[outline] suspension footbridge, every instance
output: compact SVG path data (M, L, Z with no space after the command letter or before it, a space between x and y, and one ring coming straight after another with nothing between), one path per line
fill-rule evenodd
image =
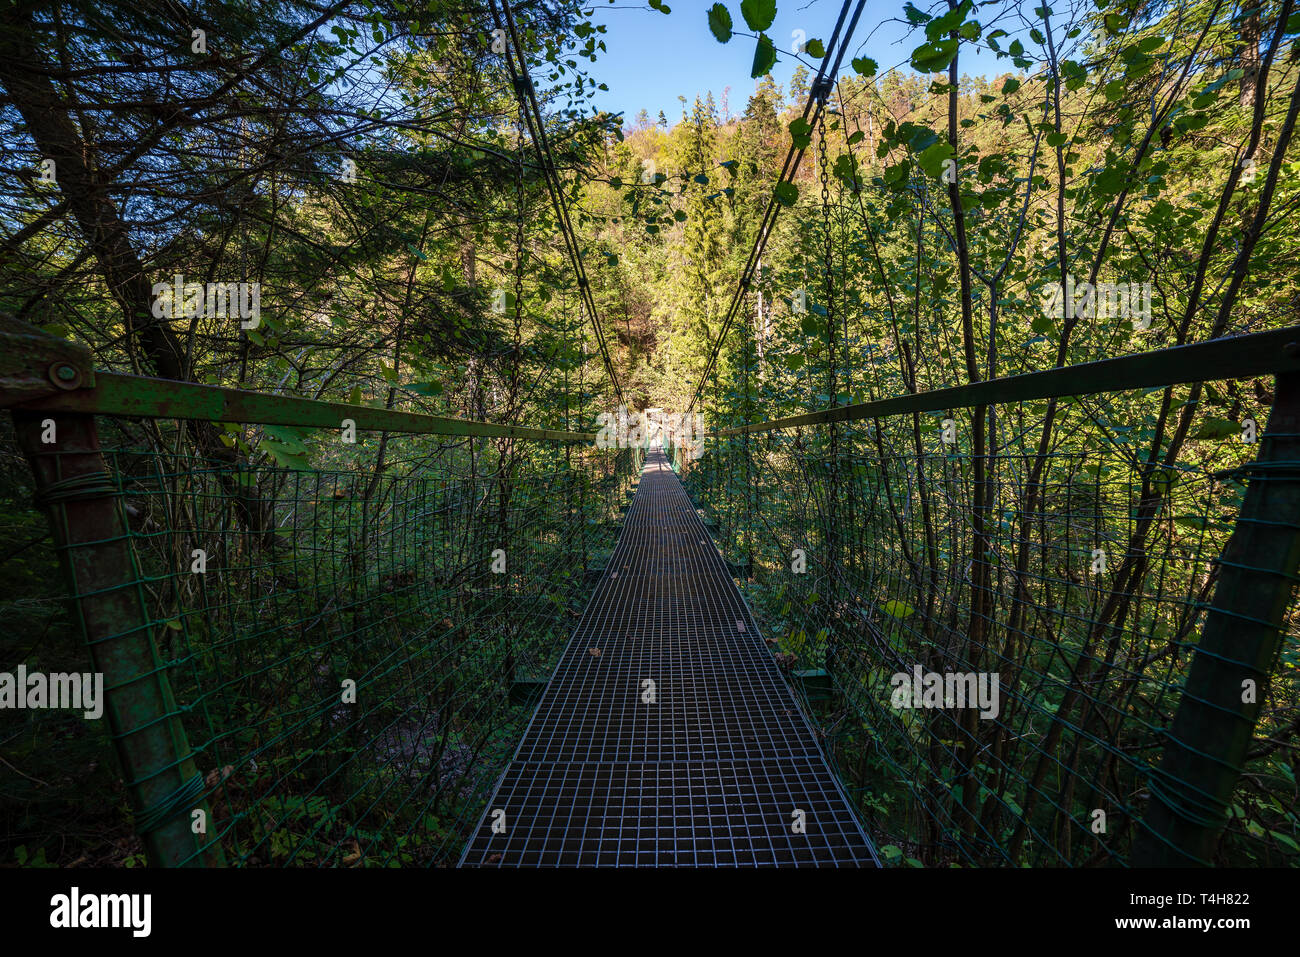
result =
M1167 206L1147 148L1201 129L1217 82L1170 96L1126 165L1066 189L1078 135L1028 116L1029 175L959 140L957 47L981 36L967 3L925 20L921 64L950 63L948 130L890 120L875 149L879 178L859 171L839 80L865 0L844 0L804 102L756 141L790 140L770 195L749 183L744 267L724 290L706 269L671 322L701 325L703 340L665 366L693 377L673 414L707 421L699 460L637 443L611 448L586 428L656 398L619 378L639 363L633 327L599 316L619 255L578 236L568 205L586 121L557 123L535 85L537 14L491 0L471 25L498 84L476 146L460 129L446 158L423 141L433 122L410 120L411 155L368 181L396 191L420 168L431 177L390 224L386 205L358 200L358 230L376 245L361 307L334 306L320 285L354 271L295 273L273 322L219 326L202 304L234 283L186 283L152 302L149 256L137 256L114 202L133 207L131 184L103 185L156 155L110 162L74 129L30 10L15 22L5 83L40 156L63 199L37 214L24 198L12 245L33 247L16 271L39 279L0 312L0 407L11 415L15 580L41 589L7 606L39 635L59 632L64 659L103 679L103 723L90 730L41 705L0 737L56 756L63 793L105 782L103 755L112 750L113 863L313 867L1294 865L1298 859L1296 730L1300 727L1300 332L1237 300L1260 237L1300 104L1298 87L1252 224L1214 242L1234 205L1238 160L1223 192L1206 238L1183 318L1123 328L1096 314L1035 315L1024 303L1043 287L1071 288L1066 232L1107 221L1085 289L1129 255L1105 252L1130 192ZM1021 225L1043 189L1038 139L1056 149L1062 195L1118 195L1110 217L1059 213L1059 258L1001 258L1022 183ZM693 182L734 204L738 160L680 170L681 194L638 165L621 231L652 207L646 234L700 218L672 206ZM96 353L40 326L41 304L70 288L50 250L71 250L66 270L96 262L104 272L63 304L79 329L100 332ZM177 183L236 198L240 216L263 216L242 165L224 190L162 164L161 196L190 202ZM515 232L510 258L484 280L472 235L488 202ZM132 110L187 132L237 81L221 73L220 89L173 110L145 87ZM323 248L302 221L264 241L261 267L314 259ZM34 821L56 787L23 773L5 780L13 820ZM453 175L484 191L460 220L430 220L427 207ZM912 678L997 692L979 704L895 693ZM782 211L799 207L821 215L792 224L798 260L765 252ZM153 249L218 279L207 224L202 242ZM1155 63L1149 36L1121 50L1136 79ZM367 322L379 294L393 335L372 344ZM41 672L25 662L56 653L39 639L22 648L15 673ZM82 806L67 800L50 814L81 830ZM1245 158L1253 165L1266 114L1261 98ZM915 212L915 231L881 231L903 209ZM714 36L732 33L724 4L709 12ZM512 142L499 107L513 93L518 109ZM973 264L965 217L988 236ZM111 49L114 77L144 57ZM76 244L44 227L65 219L81 234ZM1283 12L1259 78L1290 28ZM884 241L915 257L886 269ZM345 333L314 338L350 307ZM873 96L874 61L852 58ZM819 170L798 175L814 141ZM0 707L16 683L0 671ZM435 286L436 309L413 308Z

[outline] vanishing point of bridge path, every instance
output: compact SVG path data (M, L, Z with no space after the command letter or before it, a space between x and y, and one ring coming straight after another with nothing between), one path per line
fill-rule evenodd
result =
M621 537L461 863L491 866L621 865L778 865L867 866L877 864L875 852L818 747L815 734L782 676L722 558L661 450L650 451Z

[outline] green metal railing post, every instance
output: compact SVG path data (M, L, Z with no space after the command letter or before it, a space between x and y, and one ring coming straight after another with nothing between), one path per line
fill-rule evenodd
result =
M202 810L208 828L213 821L202 800L204 781L197 769L153 635L154 623L149 613L116 482L101 454L94 416L83 411L41 412L16 408L20 403L58 397L94 388L98 381L87 349L0 314L0 408L11 407L17 440L31 467L39 505L47 512L55 548L69 589L70 609L88 645L93 672L103 675L104 708L148 860L154 866L221 864L219 843L206 844L192 829L192 812Z
M1300 571L1300 373L1290 372L1277 376L1274 401L1257 460L1247 468L1250 478L1237 523L1219 561L1219 578L1176 714L1167 735L1162 762L1150 778L1151 799L1130 860L1136 866L1210 865L1221 833L1229 817L1233 792L1243 771L1267 685L1282 645L1282 629Z
M103 674L106 717L136 815L136 826L151 866L221 864L219 844L206 845L192 830L192 812L202 810L206 827L213 825L209 809L203 804L204 781L197 769L153 635L154 624L146 608L115 481L100 451L93 415L33 412L13 411L17 438L33 470L39 503L47 511L55 545L68 586L73 615L82 628L94 671ZM54 442L41 441L53 434Z

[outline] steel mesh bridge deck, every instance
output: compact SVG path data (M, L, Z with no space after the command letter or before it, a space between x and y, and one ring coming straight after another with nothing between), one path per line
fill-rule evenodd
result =
M462 859L461 866L537 866L592 865L651 866L878 865L874 850L816 744L813 730L781 676L733 579L662 451L651 449L617 546ZM794 830L795 810L804 811L804 833ZM653 681L654 703L647 703L648 681Z

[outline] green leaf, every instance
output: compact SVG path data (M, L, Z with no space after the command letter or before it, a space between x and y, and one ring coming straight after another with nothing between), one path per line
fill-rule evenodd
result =
M813 39L808 41L805 45L805 50L812 58L821 59L825 57L825 49L821 40L817 39Z
M307 450L300 431L290 426L274 425L265 425L263 429L264 434L295 454L305 454Z
M836 160L834 166L834 173L847 188L854 189L858 184L858 172L853 157L848 154L841 154Z
M1021 81L1013 77L1008 77L1003 86L1001 92L1003 96L1015 93L1021 86Z
M791 207L797 202L798 196L798 189L796 185L792 183L783 181L777 184L774 190L775 197L780 204L787 207Z
M1118 194L1124 187L1125 179L1125 170L1118 166L1108 166L1097 176L1095 182L1097 190L1102 193L1108 195Z
M260 446L262 450L268 453L278 466L299 470L306 470L311 467L302 454L294 452L291 447L269 439L263 441Z
M796 371L802 367L805 361L803 354L793 353L785 357L785 363L788 369L792 371Z
M920 153L941 139L938 133L926 126L905 122L898 129L899 138L909 146L913 152Z
M715 3L707 13L709 28L719 43L727 43L731 37L733 24L730 13L722 3Z
M805 148L811 144L812 125L802 117L796 117L789 125L789 130L793 144L797 148Z
M871 77L875 75L878 69L878 64L871 58L862 57L852 59L852 67L858 74L864 77Z
M1270 833L1275 839L1287 846L1296 851L1300 851L1300 845L1288 835L1276 830L1271 830Z
M750 29L756 32L763 32L772 25L776 12L776 0L741 0L741 13Z
M1218 440L1241 433L1241 425L1229 419L1217 417L1207 417L1196 431L1190 437L1194 439L1201 439Z
M920 73L936 73L944 71L949 65L958 52L958 40L950 38L945 38L923 44L915 49L911 56L911 66Z
M908 603L898 600L892 600L882 604L882 610L891 616L898 619L903 619L909 616L915 612L915 608Z
M938 178L944 167L944 161L952 157L953 150L950 144L944 141L939 141L932 144L919 154L918 161L924 171L931 177Z
M772 40L763 33L759 38L755 51L751 72L751 78L758 78L768 73L776 62L777 56Z
M952 8L937 18L929 22L926 27L926 37L935 40L958 29L971 7L970 3L963 3Z
M909 160L904 160L899 163L887 167L884 172L884 178L885 182L891 184L905 182L911 168L911 164Z
M409 384L405 386L406 389L417 394L425 396L436 396L442 393L443 389L442 383L435 380Z

